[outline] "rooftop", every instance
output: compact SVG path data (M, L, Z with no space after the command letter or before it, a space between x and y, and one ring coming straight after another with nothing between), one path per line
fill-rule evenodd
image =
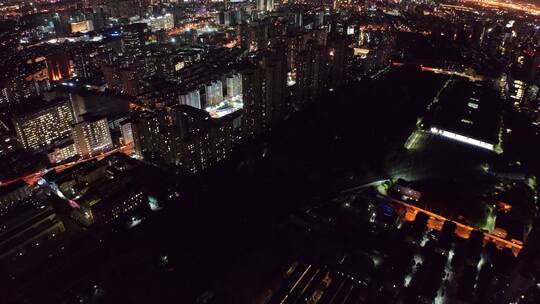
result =
M461 79L450 79L446 86L442 89L431 105L425 117L425 125L431 133L437 134L453 139L491 150L494 150L499 140L498 134L501 120L500 113L501 102L496 92L488 87L486 83L468 81L460 78Z

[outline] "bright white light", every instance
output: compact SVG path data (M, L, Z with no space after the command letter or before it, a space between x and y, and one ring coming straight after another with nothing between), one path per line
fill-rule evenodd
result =
M143 220L135 217L132 217L129 224L129 228L135 227L135 226L139 225L142 221Z
M231 97L228 97L219 103L215 105L204 108L210 115L211 117L216 118L220 118L227 115L237 111L243 108L243 98L242 94Z
M473 102L468 102L468 106L471 108L476 109L478 109L478 104Z
M425 247L426 244L429 239L429 237L427 231L426 231L423 236L420 242L420 246L423 247Z
M407 274L405 277L404 282L404 287L409 287L410 283L412 279L412 275L411 274Z
M475 139L458 134L444 130L436 128L437 127L431 127L429 131L433 134L442 136L456 141L468 144L475 146L492 151L494 151L494 145Z

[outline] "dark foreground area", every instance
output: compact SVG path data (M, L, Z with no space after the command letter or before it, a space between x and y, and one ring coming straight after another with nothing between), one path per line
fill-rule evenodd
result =
M378 220L378 225L363 224L344 234L342 229L349 229L349 221L356 222L355 218L334 209L318 211L343 224L333 227L330 233L308 237L302 227L322 227L297 224L312 207L325 206L340 190L389 177L396 177L419 172L425 178L427 170L417 156L408 155L402 145L415 128L416 121L447 77L424 73L408 68L390 71L380 79L358 84L332 92L304 111L293 115L264 139L244 145L232 160L203 176L184 178L164 173L162 179L175 179L180 197L133 229L104 234L90 230L80 233L68 244L65 253L42 265L22 279L4 278L2 285L9 303L265 303L270 297L273 304L279 297L275 294L287 295L282 289L293 286L293 278L280 279L288 268L293 276L300 276L304 271L316 281L324 282L326 272L342 273L340 269L365 268L368 276L391 289L384 292L373 290L374 285L361 281L348 283L352 293L370 303L390 303L397 291L393 291L390 282L397 282L409 272L408 257L415 257L415 250L400 242L409 235L430 237L419 227L406 228L407 233L388 229L385 220ZM404 250L404 257L388 257L388 265L384 272L378 272L372 262L378 258L365 253L387 249L392 242ZM400 273L387 282L381 276L392 271L394 263ZM464 260L469 245L460 245ZM445 264L435 259L437 267ZM314 262L318 265L305 270ZM370 287L356 288L354 284ZM349 303L345 297L340 303Z

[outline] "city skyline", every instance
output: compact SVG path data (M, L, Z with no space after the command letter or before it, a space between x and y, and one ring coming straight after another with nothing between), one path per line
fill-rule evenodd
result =
M439 304L527 304L540 303L540 210L539 206L540 144L540 3L497 0L320 0L247 0L243 1L103 0L14 1L0 3L0 289L3 303L101 303L294 304L354 303Z

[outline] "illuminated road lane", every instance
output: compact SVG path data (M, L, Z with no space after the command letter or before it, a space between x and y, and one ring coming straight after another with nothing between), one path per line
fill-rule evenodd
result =
M308 265L303 263L296 266L292 271L292 273L287 272L286 279L280 284L281 286L276 294L273 295L270 304L280 304L285 302L289 296L290 292L292 292L300 282L306 275L312 267L312 265Z
M290 297L288 303L295 303L299 301L304 301L301 299L309 299L313 293L315 288L317 287L323 277L324 273L324 272L319 269L317 269L314 274L310 277L307 283L304 287L298 294L296 297Z
M310 265L303 273L288 292L287 294L279 304L294 303L298 300L298 297L311 283L314 277L319 273L320 269L316 269Z
M100 160L112 154L119 152L129 155L131 155L133 151L133 145L125 145L104 153L97 155L93 157L82 159L68 163L50 167L44 170L32 173L25 176L4 181L0 181L0 187L9 185L20 180L24 180L27 184L31 185L35 185L39 179L47 173L53 170L60 172L72 167L78 164L84 163L94 159Z

